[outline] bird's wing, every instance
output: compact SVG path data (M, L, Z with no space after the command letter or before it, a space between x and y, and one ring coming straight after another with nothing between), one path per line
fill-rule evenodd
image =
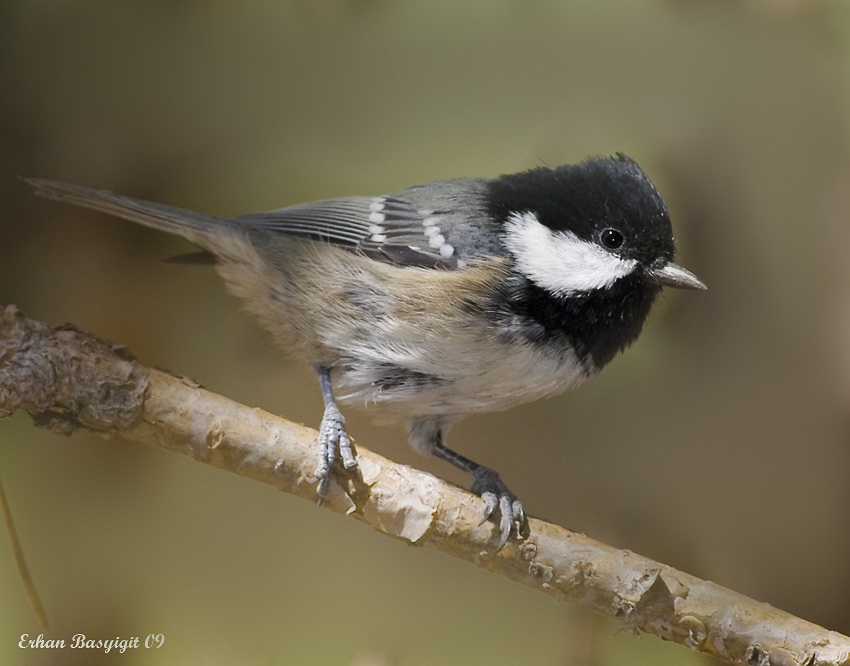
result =
M395 196L349 197L297 205L277 210L240 216L233 219L234 223L247 225L268 233L280 233L329 243L362 253L376 260L400 265L436 268L458 268L458 262L455 250L445 232L446 222L439 211L418 208L407 199Z

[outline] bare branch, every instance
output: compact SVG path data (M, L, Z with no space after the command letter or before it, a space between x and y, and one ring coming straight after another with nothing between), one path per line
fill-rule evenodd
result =
M530 519L530 536L497 552L496 526L479 522L484 509L481 499L425 473L392 462L357 445L359 473L349 475L340 470L323 506L362 520L384 534L441 550L545 593L560 601L570 601L619 620L625 625L735 663L756 666L820 666L850 664L850 639L727 589L630 552L614 548L546 522ZM27 319L12 305L0 314L0 416L21 410L30 413L37 424L66 433L82 427L160 446L314 501L317 492L310 479L316 464L317 432L204 390L190 380L141 366L123 349L67 325L54 327Z

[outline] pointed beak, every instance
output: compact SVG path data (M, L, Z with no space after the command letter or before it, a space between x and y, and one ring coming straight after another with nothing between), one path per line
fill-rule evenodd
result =
M653 279L659 284L664 286L687 289L696 289L703 290L707 289L706 285L692 273L677 264L670 261L659 267L649 269L648 274Z

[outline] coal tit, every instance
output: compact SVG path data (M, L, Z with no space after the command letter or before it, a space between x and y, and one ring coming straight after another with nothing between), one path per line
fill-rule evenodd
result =
M518 534L525 519L521 504L496 473L445 446L447 428L470 414L499 410L571 389L590 378L638 336L661 286L704 289L703 282L674 262L674 240L668 212L658 191L634 160L619 154L555 168L542 167L493 179L454 179L415 185L389 195L344 197L225 219L82 187L39 179L29 180L39 195L105 212L189 239L213 258L223 279L282 345L315 367L325 407L319 435L317 476L319 497L328 491L332 469L338 458L347 470L357 466L338 401L376 408L383 415L406 424L411 445L473 475L472 491L485 499L485 517L498 517L500 548L512 533Z

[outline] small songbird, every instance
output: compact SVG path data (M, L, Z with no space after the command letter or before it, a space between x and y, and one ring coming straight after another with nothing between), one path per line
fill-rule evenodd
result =
M337 401L365 406L406 425L412 447L451 463L473 476L472 491L485 499L485 518L498 519L500 548L512 534L519 535L525 520L523 507L496 472L445 446L447 428L470 414L501 410L570 389L589 379L637 337L662 286L704 290L703 282L674 262L674 240L668 212L658 191L634 160L619 154L555 168L540 168L492 179L466 178L417 184L390 195L343 197L225 219L103 191L39 179L27 180L40 195L107 213L187 238L215 260L219 274L283 347L310 363L317 373L325 408L318 440L318 496L326 494L337 458L347 470L356 468L356 460Z

